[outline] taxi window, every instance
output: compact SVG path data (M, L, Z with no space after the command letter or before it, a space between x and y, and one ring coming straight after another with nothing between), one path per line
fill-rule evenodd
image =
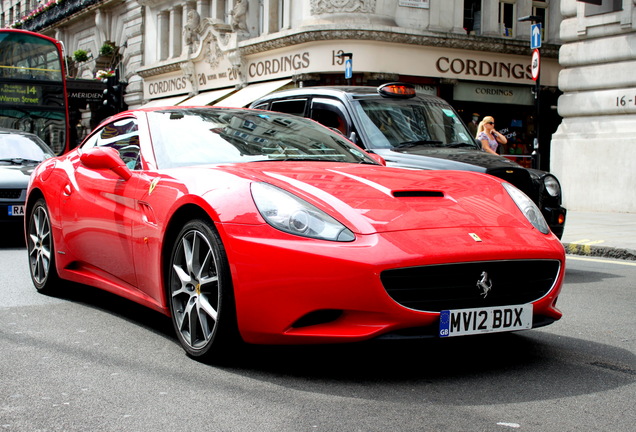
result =
M307 103L307 99L293 99L291 100L283 100L273 101L270 109L273 111L281 112L295 115L300 116L304 116L305 112L305 108Z

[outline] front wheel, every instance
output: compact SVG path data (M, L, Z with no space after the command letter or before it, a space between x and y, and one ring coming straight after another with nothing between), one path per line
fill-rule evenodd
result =
M236 323L236 316L232 284L227 257L220 238L213 225L203 220L194 220L187 223L181 230L173 247L169 266L167 270L170 308L172 320L178 339L185 350L190 356L203 361L215 361L230 358L239 340Z
M48 208L44 199L39 199L33 207L28 216L28 224L26 236L30 273L33 283L38 291L42 293L49 294L53 292L59 283L59 278L55 267L54 244Z

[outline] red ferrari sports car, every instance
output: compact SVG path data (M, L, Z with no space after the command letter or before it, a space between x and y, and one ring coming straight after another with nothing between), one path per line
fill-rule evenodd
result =
M95 286L170 315L180 343L188 354L202 360L217 360L231 353L239 341L258 344L302 344L358 341L384 337L445 337L528 329L550 324L563 315L555 306L563 281L565 258L563 246L551 232L536 205L514 186L488 175L466 172L409 170L382 166L380 158L367 154L339 134L312 121L285 114L254 110L201 107L169 107L122 112L102 123L76 150L41 163L30 178L25 213L25 225L30 273L37 290L48 293L67 281Z

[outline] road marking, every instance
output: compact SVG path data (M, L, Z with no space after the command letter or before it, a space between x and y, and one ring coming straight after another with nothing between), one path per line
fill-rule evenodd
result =
M588 239L583 239L579 240L571 242L571 244L578 244L591 245L603 243L606 241L602 240L593 240L595 241Z
M520 428L521 425L517 423L499 422L498 421L497 425L502 426L514 428Z
M623 265L630 266L636 266L636 262L630 262L618 260L614 260L606 259L608 260L582 257L572 256L568 255L567 258L569 260L573 260L593 262L613 264Z
M575 241L569 243L567 249L568 253L574 254L581 253L585 255L591 255L592 251L591 246L606 242L603 240L598 240L582 239Z

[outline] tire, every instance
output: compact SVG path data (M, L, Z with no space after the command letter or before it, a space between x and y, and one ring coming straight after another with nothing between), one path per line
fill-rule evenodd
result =
M26 239L29 263L30 274L34 285L39 292L45 294L52 294L59 286L60 280L56 269L55 258L55 249L48 208L44 199L39 199L33 207L28 216L28 223Z
M197 360L209 363L225 361L234 357L240 338L238 334L233 289L229 267L224 247L216 230L209 222L202 220L194 220L187 223L179 233L173 246L167 274L168 298L172 320L177 336L186 353Z

